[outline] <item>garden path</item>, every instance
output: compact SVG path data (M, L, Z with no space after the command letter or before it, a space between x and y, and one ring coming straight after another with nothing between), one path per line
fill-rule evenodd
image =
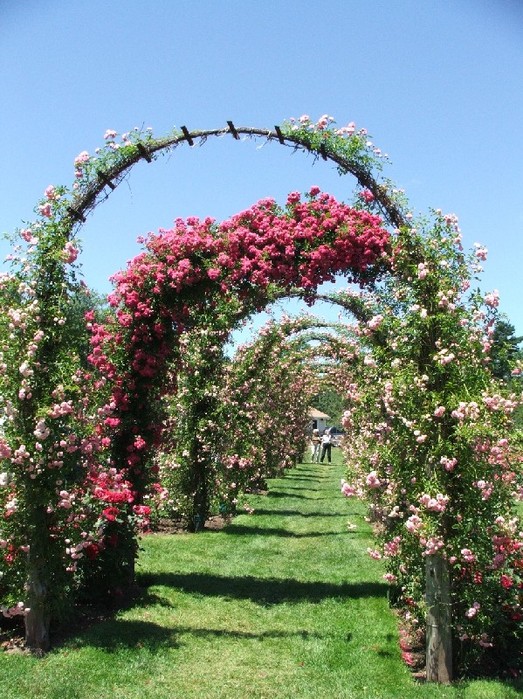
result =
M363 505L340 494L340 480L344 472L342 463L299 465L282 478L270 480L268 493L250 496L253 513L239 515L221 530L207 530L197 534L154 534L142 538L137 579L144 593L131 606L114 616L75 633L42 660L20 655L0 654L0 696L10 699L159 699L517 699L518 690L500 682L470 682L452 687L416 683L401 658L395 617L388 605L382 565L366 554L373 541ZM341 457L336 449L334 462Z

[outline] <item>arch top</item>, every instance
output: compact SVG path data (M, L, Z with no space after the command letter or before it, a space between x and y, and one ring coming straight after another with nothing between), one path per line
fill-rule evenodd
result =
M391 225L397 228L409 225L405 213L390 191L373 172L380 164L368 145L366 132L362 130L358 132L345 129L334 129L320 120L317 124L288 122L269 128L237 126L230 119L225 127L201 130L191 130L185 125L163 137L154 137L150 130L131 132L122 136L122 143L115 143L116 131L106 131L106 145L97 157L92 157L85 151L75 159L77 188L66 209L66 215L69 220L69 231L85 222L87 214L110 195L135 164L142 160L150 163L158 156L172 151L186 142L191 148L197 144L202 145L211 137L222 137L230 134L233 140L264 138L268 141L313 154L313 156L335 164L340 175L352 174L364 190L376 211Z

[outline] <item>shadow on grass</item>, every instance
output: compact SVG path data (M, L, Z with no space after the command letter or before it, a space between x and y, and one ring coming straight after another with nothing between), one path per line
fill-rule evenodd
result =
M235 535L241 536L244 535L253 535L272 536L288 538L315 538L329 536L338 536L347 532L338 529L330 531L314 531L297 533L280 528L275 528L259 526L246 526L238 524L231 524L221 530L220 534Z
M523 693L523 679L510 679L494 677L484 677L480 675L471 679L460 679L455 682L463 693L458 696L462 697L469 696L467 690L471 690L470 697L477 696L477 697L488 696L495 696L492 694L484 694L480 695L475 693L475 682L478 681L487 681L486 682L499 684L499 689L505 685L513 689L519 693ZM503 699L506 695L497 694L498 699ZM421 682L421 684L425 684L425 682Z
M290 482L298 482L300 481L317 483L320 481L324 481L328 479L328 475L326 474L317 475L304 473L300 473L299 475L293 476L288 476L287 480Z
M117 652L125 648L143 649L151 653L156 653L165 648L177 648L179 645L177 641L178 630L165 627L155 623L138 620L127 620L111 618L104 621L93 624L89 629L83 630L79 634L67 638L61 648L77 649L83 647L96 647L109 652ZM154 596L148 596L148 601L155 601ZM139 604L144 604L142 599Z
M174 611L174 604L159 592L149 590L153 586L179 590L191 595L247 600L264 607L280 604L319 603L326 599L371 598L386 598L388 586L381 583L349 583L337 584L321 582L303 582L292 579L266 579L251 577L224 577L210 574L138 573L137 582L141 593L137 592L123 607L124 609L141 608L146 615L148 607L161 606ZM231 631L216 629L198 629L178 627L170 628L149 621L120 619L114 617L114 611L86 618L81 627L62 629L52 642L55 648L77 649L92 646L110 653L117 653L126 649L144 650L153 654L167 648L179 648L179 635L188 633L198 636L225 636L256 639L297 636L322 638L321 636L304 630L295 632L267 631L257 632Z
M254 507L254 515L283 516L294 516L306 518L322 518L343 517L347 517L347 511L345 510L335 513L337 512L326 513L318 511L306 512L302 512L298 510L281 510L265 509Z
M268 498L297 498L311 501L316 502L323 500L331 501L338 498L338 495L330 496L317 497L312 495L308 496L293 492L287 492L276 490L270 490L267 495ZM311 489L303 489L310 493L312 492ZM320 490L319 492L324 492Z
M186 633L198 638L211 638L213 637L222 638L254 639L258 640L274 638L289 638L300 637L304 639L320 639L326 637L321 634L305 630L287 631L279 631L275 630L258 632L241 631L235 630L202 628L184 627L177 627L177 632L181 635Z
M278 491L300 491L311 492L311 493L325 490L322 488L317 488L309 486L296 485L290 485L286 483L284 486L279 486ZM269 491L269 494L273 491Z
M311 499L304 495L292 493L288 493L275 490L270 490L267 495L268 498L290 498Z
M269 630L257 632L184 626L168 627L149 622L117 619L112 619L96 625L79 635L69 639L67 643L62 646L62 650L77 650L84 647L94 647L109 653L116 654L127 649L147 652L153 655L166 649L179 649L183 644L182 637L189 635L199 639L218 638L228 638L248 640L258 640L284 638L323 639L324 635L303 629L292 631Z
M292 579L266 579L249 576L241 577L222 577L218 575L198 573L163 573L153 574L143 573L138 575L138 584L143 588L154 586L162 586L180 590L187 593L236 599L246 599L263 606L285 603L300 603L304 602L319 603L326 599L340 598L344 599L357 598L387 598L388 586L384 583L346 583L338 584L322 582L305 582ZM148 598L154 599L155 595L148 593Z
M313 462L309 461L307 462L303 462L294 469L287 472L289 477L308 475L312 477L320 477L326 474L328 467L337 466L337 464L325 462Z

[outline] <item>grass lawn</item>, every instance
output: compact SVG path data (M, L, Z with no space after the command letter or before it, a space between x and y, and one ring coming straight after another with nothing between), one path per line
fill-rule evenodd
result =
M447 687L415 683L400 657L396 623L388 607L382 567L365 553L372 539L361 504L344 499L338 491L343 466L336 464L301 464L284 478L271 480L269 494L250 497L255 514L237 516L225 529L194 534L157 534L143 537L137 577L144 594L131 606L108 619L75 633L41 660L22 654L0 653L0 698L5 699L428 699L433 698L478 699L510 699L522 696L523 686L494 681L470 681ZM347 530L348 521L358 526L352 531Z

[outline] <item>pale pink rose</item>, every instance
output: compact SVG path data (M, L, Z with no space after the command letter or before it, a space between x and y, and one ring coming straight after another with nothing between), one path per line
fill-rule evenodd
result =
M20 233L21 237L27 242L31 244L36 244L37 242L37 238L33 235L31 230L29 229L24 229L20 231Z
M329 115L325 114L321 116L316 125L318 129L319 130L323 130L328 127L329 123L333 120Z
M420 497L420 504L430 511L437 512L443 512L445 509L448 502L448 496L445 496L440 493L437 494L435 498L431 497L429 494L425 493Z
M82 165L90 160L90 156L88 152L87 151L83 151L75 158L74 163L75 167L80 168L82 167Z
M417 274L418 278L422 280L423 279L428 275L428 270L425 264L423 263L419 263L418 266L418 270Z
M443 547L444 543L442 539L438 537L430 537L426 543L425 552L424 550L423 555L433 555Z
M367 476L365 480L368 487L372 488L373 489L378 488L381 486L381 482L378 476L376 471L371 471Z
M405 526L410 533L414 533L422 527L423 523L420 517L416 515L411 515L405 523Z
M375 560L380 560L382 557L381 553L379 551L368 548L367 547L367 552L369 556Z
M450 458L443 456L440 460L441 465L449 472L453 471L457 463L457 459L455 458Z
M27 378L33 374L33 371L27 362L23 361L19 368L19 373L23 376Z
M367 324L368 328L372 330L373 330L377 329L384 319L384 315L378 314L370 319Z
M470 608L465 612L465 616L469 619L475 617L478 612L480 608L480 604L478 602L474 602L471 608Z
M58 199L58 195L53 185L49 185L45 190L45 195L48 200L53 201L57 199Z
M355 496L357 492L357 490L355 487L344 481L342 481L341 487L341 491L344 496L349 497Z
M494 308L498 307L500 302L499 293L498 289L494 289L493 291L487 294L484 299L485 304L490 307Z
M474 243L476 249L474 253L478 260L484 261L487 259L488 249L478 243Z
M63 259L66 264L70 264L74 262L77 258L79 253L78 249L70 242L67 242L64 247L63 252Z
M50 435L50 431L45 422L45 420L41 419L37 422L34 432L35 437L36 436L38 440L44 440Z
M461 548L461 553L462 557L465 562L473 562L476 560L476 556L473 554L471 550L467 548L463 548L462 550Z

